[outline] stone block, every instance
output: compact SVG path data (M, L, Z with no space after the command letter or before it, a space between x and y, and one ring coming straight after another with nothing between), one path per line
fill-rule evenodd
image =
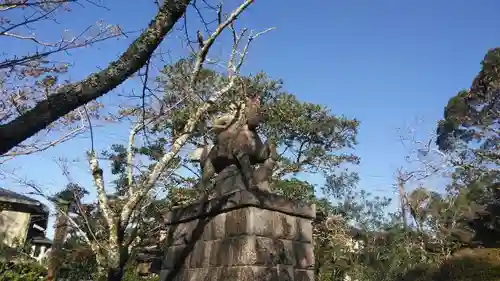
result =
M161 269L170 269L182 267L189 266L191 255L192 250L188 246L184 245L177 245L175 246L171 246L165 249L165 253L162 264Z
M197 219L216 216L218 214L230 212L231 210L249 207L250 206L286 214L296 217L311 219L315 218L315 205L310 205L299 200L289 200L279 195L255 189L251 190L238 190L207 201L197 202L190 205L176 208L169 212L165 216L165 221L167 225L173 225Z
M231 266L248 265L252 265L256 263L255 237L251 236L240 236L214 241L211 244L212 249L210 251L210 267Z
M295 268L294 270L293 266L287 266L279 265L275 268L277 269L278 280L281 281L294 281Z
M234 267L223 267L208 269L209 268L189 269L181 269L176 273L172 275L172 270L163 270L160 274L160 280L163 281L237 281L282 281L279 276L276 268L272 267L248 266L240 266ZM167 279L170 275L171 279Z
M255 246L254 250L256 253L256 265L262 265L267 266L283 264L284 265L293 265L294 261L293 259L293 255L288 252L285 246L285 241L278 239L274 239L266 237L256 237Z
M314 254L312 242L312 220L315 216L315 207L299 201L288 200L278 195L250 190L239 190L208 201L195 203L189 206L177 208L167 215L167 224L169 228L164 249L164 256L160 274L160 281L290 281L314 281Z
M295 269L294 272L294 281L314 281L314 271L312 270L303 270Z
M264 281L280 281L278 277L277 270L273 267L251 266L244 266L240 267L231 267L221 268L217 277L217 279L213 279L209 281L218 281L222 280L229 281L257 281L255 280Z
M245 208L233 210L226 214L225 227L225 236L227 237L245 235L251 235L255 234L254 231L254 217L253 207L248 207L250 208ZM272 229L269 229L269 233L271 233Z
M160 271L159 278L160 281L188 281L187 276L188 278L187 271L183 269L178 268L180 269L163 269Z
M202 232L206 229L203 225L205 222L199 219L194 220L174 225L170 225L167 230L167 236L165 240L166 242L166 247L178 245L182 245L186 244L193 243L200 234L199 232Z
M189 266L191 268L206 268L210 266L211 253L213 241L207 241L209 242L202 241L198 241L194 246L190 255L190 259Z
M203 240L208 241L216 240L218 239L222 239L227 236L226 233L225 226L226 228L226 221L227 213L221 213L211 218L206 227L204 231L203 238Z
M287 240L256 236L234 236L226 239L200 243L191 254L191 267L200 267L207 264L211 267L252 265L259 266L267 266L286 265L301 269L308 269L314 266L314 250L312 244Z
M295 218L296 222L296 228L292 240L295 240L305 242L312 243L313 239L312 235L313 233L312 221L310 219L300 218Z
M292 247L294 258L294 267L298 269L310 269L314 268L314 248L312 244L313 243L311 243L292 242L293 246Z
M256 265L290 266L301 269L308 269L314 267L314 249L312 244L281 239L275 239L264 237L256 237L255 249L257 256Z
M312 242L312 227L311 220L303 218L299 218L286 214L264 209L260 209L255 207L248 207L246 208L238 209L228 212L225 218L225 236L253 235L301 241L306 242Z

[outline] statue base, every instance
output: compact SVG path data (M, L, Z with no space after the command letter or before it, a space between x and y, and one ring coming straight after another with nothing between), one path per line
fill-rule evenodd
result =
M312 240L312 221L315 217L315 205L308 205L301 201L287 199L278 195L259 190L237 190L204 202L198 202L187 206L176 208L167 214L166 219L168 230L160 274L160 281L271 281L314 281L314 260Z
M219 197L231 193L235 191L239 191L248 190L244 182L243 177L239 168L235 165L230 165L218 174L214 179L215 183L210 193L215 197ZM270 192L269 179L270 175L272 172L272 167L270 167L264 163L258 168L255 171L253 176L255 185L251 188L263 191Z

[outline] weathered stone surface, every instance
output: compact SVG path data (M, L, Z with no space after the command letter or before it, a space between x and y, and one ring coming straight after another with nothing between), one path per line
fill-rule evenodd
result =
M215 177L215 182L214 189L216 198L235 191L242 190L246 190L247 188L243 180L240 168L235 165L232 165L227 167L222 171ZM262 191L271 192L269 185L269 176L272 175L272 171L274 166L274 163L272 159L268 159L259 167L254 171L254 183L256 188Z
M294 240L306 242L312 242L312 225L310 219L295 217L290 215L268 210L254 207L247 207L249 208L239 209L228 212L225 218L225 230L226 236L250 235L254 235Z
M160 280L177 281L262 281L314 281L314 270L300 270L287 266L272 267L258 266L238 266L236 267L228 267L185 269L181 269L177 272L172 273L173 270L162 270L160 274ZM167 279L170 273L171 278Z
M312 270L294 270L294 281L314 281L314 271Z
M163 268L170 269L182 266L192 268L213 267L236 266L250 265L269 266L285 265L300 269L309 269L314 267L314 258L313 245L308 243L272 238L256 236L236 236L224 239L209 241L199 241L193 245L180 245L167 248Z
M196 218L195 220L190 221L180 224L172 225L168 227L166 241L168 242L167 246L172 246L179 245L188 244L193 241L193 237L196 233L197 228L202 228L199 226L205 222ZM200 231L204 232L206 227L203 227Z
M310 269L314 268L314 248L312 244L311 243L307 243L291 242L292 243L292 247L294 258L294 267L298 269Z
M256 265L283 265L290 266L301 269L313 268L314 264L314 258L313 245L310 243L297 242L283 239L276 239L265 237L256 237L255 250L257 254Z
M206 268L210 266L211 252L213 248L212 245L213 244L211 241L209 242L200 241L196 243L195 244L191 253L189 263L189 267L194 268Z
M304 204L300 205L297 201L290 201L276 195L243 190L235 192L205 203L205 205L196 204L175 210L168 215L173 221L169 222L169 228L160 278L161 281L217 281L223 280L252 281L313 281L314 258L312 240L312 226L311 221L315 214L314 206ZM209 215L200 213L208 209Z
M278 280L283 281L294 281L294 277L295 271L293 267L294 266L286 266L280 265L276 267L278 276Z
M204 232L203 239L203 240L207 241L218 240L216 239L221 239L227 236L226 233L226 221L227 213L221 213L212 218L207 225Z
M231 238L215 241L211 243L212 247L210 259L210 266L216 267L221 266L251 265L255 263L256 258L255 247L255 240L253 237L243 236Z
M232 165L227 167L222 171L215 177L215 182L214 189L216 198L217 197L233 192L247 189L243 181L240 170L236 165Z
M160 274L160 280L177 281L254 281L281 281L276 268L271 267L249 266L238 266L236 267L220 267L216 268L182 269L179 271L173 279L166 279L173 270L163 270Z
M261 209L265 209L282 213L301 218L312 219L315 217L315 205L310 205L299 200L289 200L279 195L259 190L253 189L251 190L240 190L203 202L199 202L183 207L176 208L166 215L165 223L168 225L173 225L192 220L197 219L216 216L218 214L228 212L229 210L252 206Z
M277 272L276 268L269 267L251 266L244 266L242 267L231 267L221 268L219 271L218 279L212 279L211 281L221 280L234 281L254 281L258 280L267 281L279 281Z
M189 262L191 254L192 251L185 245L178 245L174 246L171 246L167 248L166 248L164 257L162 265L162 268L166 268L168 269L181 267L185 266L189 266Z

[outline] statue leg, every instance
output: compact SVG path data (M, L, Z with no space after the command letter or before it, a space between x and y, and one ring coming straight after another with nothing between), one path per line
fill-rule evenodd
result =
M269 192L271 191L270 184L271 179L275 164L275 161L270 158L269 158L263 162L254 173L253 180L254 178L254 182L258 189Z
M200 181L197 186L197 188L200 193L199 199L203 199L209 192L207 188L211 178L215 173L215 168L213 164L210 160L211 159L206 159L208 160L204 162L202 169L202 175Z
M254 182L260 190L271 192L270 184L275 165L278 157L275 143L271 141L266 141L266 143L262 146L262 150L260 151L259 156L263 162L260 166L254 173Z
M235 157L237 161L238 167L240 169L243 180L244 183L247 189L249 189L253 188L253 168L251 164L250 158L248 154L243 152L244 151L240 151L236 153Z
M273 140L267 139L259 148L258 146L258 150L256 154L259 161L263 162L270 158L274 160L275 161L277 161L278 156L275 142Z
M273 160L276 161L278 161L278 156L276 144L273 139L267 139L265 143L269 151L269 153L268 157Z

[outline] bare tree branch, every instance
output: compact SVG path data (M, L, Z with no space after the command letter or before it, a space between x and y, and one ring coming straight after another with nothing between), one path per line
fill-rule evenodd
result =
M0 125L0 154L4 154L17 145L40 131L56 120L83 105L107 93L116 87L143 66L174 25L184 14L190 0L165 0L162 7L146 29L129 47L118 60L113 62L105 69L89 76L82 81L63 86L47 99L40 102L22 115L6 124Z
M56 208L56 211L61 214L64 215L75 229L82 239L92 247L101 247L104 245L99 245L99 241L93 235L94 239L90 239L90 238L87 234L81 227L72 217L65 214L61 212L61 210ZM40 196L49 201L52 201L47 193L43 191L41 187L34 183L20 178L16 173L9 173L9 176L20 184L29 187L35 191L30 193ZM89 228L90 232L92 230Z
M5 3L0 3L0 11L6 11L11 9L38 6L52 4L60 4L74 2L79 1L77 0L49 0L35 1L29 2L25 0L19 0L15 1L9 0L5 0Z
M55 140L39 145L33 144L35 145L28 146L26 150L9 152L3 155L0 155L0 164L12 159L18 156L31 154L39 152L44 151L56 145L67 141L71 139L77 135L83 132L87 128L84 122L84 120L82 117L82 125L66 133L62 136ZM83 113L78 113L81 115Z
M246 56L250 43L258 36L270 30L258 33L249 37L247 43L244 47L239 59L236 59L241 36L236 36L228 64L229 76L229 80L228 84L218 91L212 94L208 101L201 105L187 122L181 135L177 137L171 147L169 152L165 153L161 159L157 162L149 176L142 184L132 191L128 201L123 208L120 221L125 225L128 223L131 214L142 197L146 195L154 186L164 169L169 166L171 162L185 144L191 135L203 114L222 96L230 90L234 85L238 74ZM217 37L223 31L220 25L210 38L206 39L203 47L200 51L192 73L190 79L191 91L196 80L192 77L197 77L200 71L208 51L205 46L211 46ZM225 27L230 25L245 8L253 1L247 0L239 8L234 11L228 19L232 19L231 22L226 21L221 24Z

